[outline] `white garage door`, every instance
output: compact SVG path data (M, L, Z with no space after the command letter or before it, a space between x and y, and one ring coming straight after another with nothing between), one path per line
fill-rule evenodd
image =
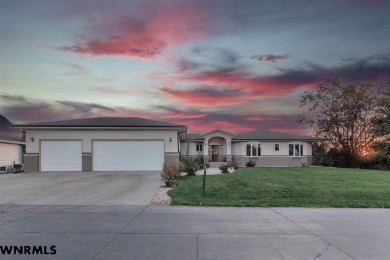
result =
M93 141L93 171L116 171L139 170L161 170L164 162L164 146L163 141Z
M82 171L82 141L41 141L41 171Z

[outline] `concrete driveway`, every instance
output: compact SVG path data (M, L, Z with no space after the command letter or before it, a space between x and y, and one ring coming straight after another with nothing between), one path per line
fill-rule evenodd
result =
M53 172L22 174L6 174L0 175L0 204L33 205L148 205L161 184L161 178L158 171L139 171L137 172Z

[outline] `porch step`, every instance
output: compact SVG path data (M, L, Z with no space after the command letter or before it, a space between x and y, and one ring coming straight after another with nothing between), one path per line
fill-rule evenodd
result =
M225 162L209 162L210 167L217 168L221 165L223 164L224 165L227 163Z

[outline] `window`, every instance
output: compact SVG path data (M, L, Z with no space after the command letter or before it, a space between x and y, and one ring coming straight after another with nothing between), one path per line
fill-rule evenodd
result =
M289 156L303 156L303 144L289 144Z
M201 151L199 152L203 151L203 144L196 144L196 151Z
M279 151L279 144L275 144L275 151Z
M247 144L246 147L246 155L249 156L261 156L261 144Z
M289 144L289 156L293 156L294 155L293 151L294 153L293 149L294 151L294 145L293 144Z
M252 148L252 156L257 156L257 150L256 145L253 145Z
M295 144L295 156L299 156L299 144Z

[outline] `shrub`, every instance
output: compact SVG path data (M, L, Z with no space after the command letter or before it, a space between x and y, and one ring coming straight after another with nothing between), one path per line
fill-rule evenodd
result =
M204 166L202 165L204 165L203 158L204 157L198 156L194 161L199 165L199 169L203 169Z
M173 187L176 180L180 178L182 169L183 168L181 163L175 163L169 162L165 164L164 165L161 174L160 174L165 183L167 187Z
M254 167L256 164L256 162L251 160L247 162L246 161L246 166L249 167Z
M222 172L223 173L228 173L228 168L230 167L226 164L221 164L219 167L219 168Z
M194 160L188 157L183 157L182 156L181 161L183 165L183 171L187 173L190 176L195 176L195 173L202 168L199 165L199 161L198 163L197 159Z
M230 167L235 168L233 169L238 170L239 167L237 162L233 160L234 161L229 162L228 165Z

